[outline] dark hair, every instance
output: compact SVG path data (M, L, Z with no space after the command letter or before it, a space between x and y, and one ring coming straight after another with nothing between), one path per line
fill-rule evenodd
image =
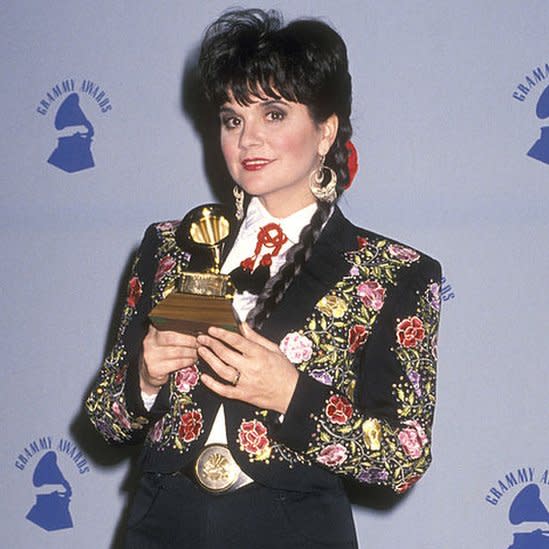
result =
M351 105L351 78L349 74L346 47L338 33L327 24L316 20L296 20L285 26L280 14L273 10L248 9L227 11L206 30L201 49L199 65L206 96L214 105L220 106L229 99L229 91L239 104L248 105L255 99L267 97L301 103L307 106L313 120L317 123L323 122L333 114L337 115L339 124L336 139L325 159L326 165L334 170L338 178L337 191L338 197L349 182L347 142L353 133L350 121ZM319 202L317 212L301 233L299 242L288 250L285 263L276 276L270 278L247 319L253 326L260 327L309 257L312 249L330 212L330 203Z

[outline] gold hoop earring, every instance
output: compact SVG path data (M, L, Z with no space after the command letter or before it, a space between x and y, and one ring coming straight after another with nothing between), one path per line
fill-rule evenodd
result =
M244 217L244 200L245 194L243 190L236 184L233 188L233 194L235 202L235 216L238 221L241 221Z
M309 183L310 189L315 198L321 201L332 203L337 197L336 187L337 185L337 175L333 169L325 165L325 156L322 155L319 167L312 172L309 179ZM329 181L324 185L322 185L327 174L329 174Z

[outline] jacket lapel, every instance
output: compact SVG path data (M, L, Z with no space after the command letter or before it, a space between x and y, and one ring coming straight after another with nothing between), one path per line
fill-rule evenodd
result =
M287 290L283 298L263 325L261 333L270 340L278 343L287 333L300 329L318 301L331 290L336 283L349 271L350 267L344 256L344 252L357 248L356 236L358 231L343 215L337 206L313 248L312 255Z

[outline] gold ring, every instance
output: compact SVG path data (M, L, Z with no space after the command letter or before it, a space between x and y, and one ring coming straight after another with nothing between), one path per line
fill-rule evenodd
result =
M239 370L235 369L236 373L235 372L235 376L233 379L230 383L233 387L236 387L239 381L241 374L241 373Z

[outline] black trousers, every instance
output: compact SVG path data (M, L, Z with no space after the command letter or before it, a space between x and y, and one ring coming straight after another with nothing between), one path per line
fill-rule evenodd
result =
M356 549L357 544L350 504L343 490L324 491L313 493L306 493L277 490L253 483L234 492L222 495L209 494L201 489L190 479L184 476L147 473L142 476L130 513L125 548L130 549L309 549L317 548Z

